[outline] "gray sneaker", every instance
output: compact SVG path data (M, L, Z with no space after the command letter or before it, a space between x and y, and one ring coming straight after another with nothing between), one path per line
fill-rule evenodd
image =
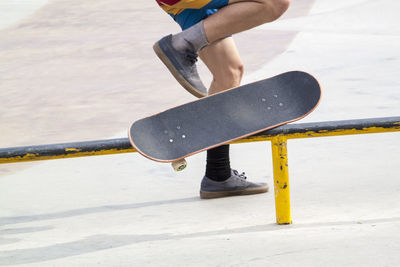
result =
M225 181L221 182L214 181L204 176L201 183L200 196L203 199L207 199L225 197L230 196L255 194L268 192L269 186L265 183L253 183L246 180L245 173L240 174L235 170L231 170L231 177Z
M164 63L175 78L186 90L195 96L199 98L207 96L207 90L200 78L197 69L196 64L198 56L196 52L189 50L189 49L184 52L177 51L172 45L171 42L172 35L168 35L160 40L154 44L153 48L155 52L162 62Z

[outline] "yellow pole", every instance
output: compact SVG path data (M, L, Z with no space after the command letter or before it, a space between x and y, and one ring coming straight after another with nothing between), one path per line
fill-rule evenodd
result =
M288 166L287 145L287 140L284 136L278 135L271 139L272 151L273 162L273 166L274 184L275 196L276 218L277 224L292 224L291 215L290 203L289 182Z

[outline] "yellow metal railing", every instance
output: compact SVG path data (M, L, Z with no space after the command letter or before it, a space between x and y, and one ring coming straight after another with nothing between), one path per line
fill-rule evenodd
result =
M289 180L288 165L287 144L287 140L285 136L279 135L271 139L273 166L274 188L275 198L276 218L277 224L292 224L291 216L290 201Z
M271 140L273 163L274 185L275 194L276 216L276 224L291 224L292 220L291 216L288 165L287 140L291 139L321 137L375 133L383 133L400 131L400 117L390 117L386 118L380 118L308 123L289 124L267 131L233 142L234 143L242 143ZM132 152L136 152L130 145L128 138L115 139L84 142L56 144L23 147L5 148L0 149L0 163L10 163L54 159L78 157Z

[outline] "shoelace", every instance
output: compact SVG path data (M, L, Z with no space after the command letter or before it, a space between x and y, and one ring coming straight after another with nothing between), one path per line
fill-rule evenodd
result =
M195 64L196 63L198 59L197 59L198 57L197 53L194 52L189 50L186 50L186 58L191 64Z
M239 174L240 173L236 170L232 170L234 174L243 179L245 180L248 178L245 176L245 172L241 172L243 173Z

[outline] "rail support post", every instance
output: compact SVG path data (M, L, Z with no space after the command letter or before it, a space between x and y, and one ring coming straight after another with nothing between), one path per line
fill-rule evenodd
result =
M277 135L271 139L272 150L273 166L274 186L275 198L276 216L276 220L277 224L291 224L292 222L291 217L290 200L289 181L288 166L287 143L287 139L281 135Z

